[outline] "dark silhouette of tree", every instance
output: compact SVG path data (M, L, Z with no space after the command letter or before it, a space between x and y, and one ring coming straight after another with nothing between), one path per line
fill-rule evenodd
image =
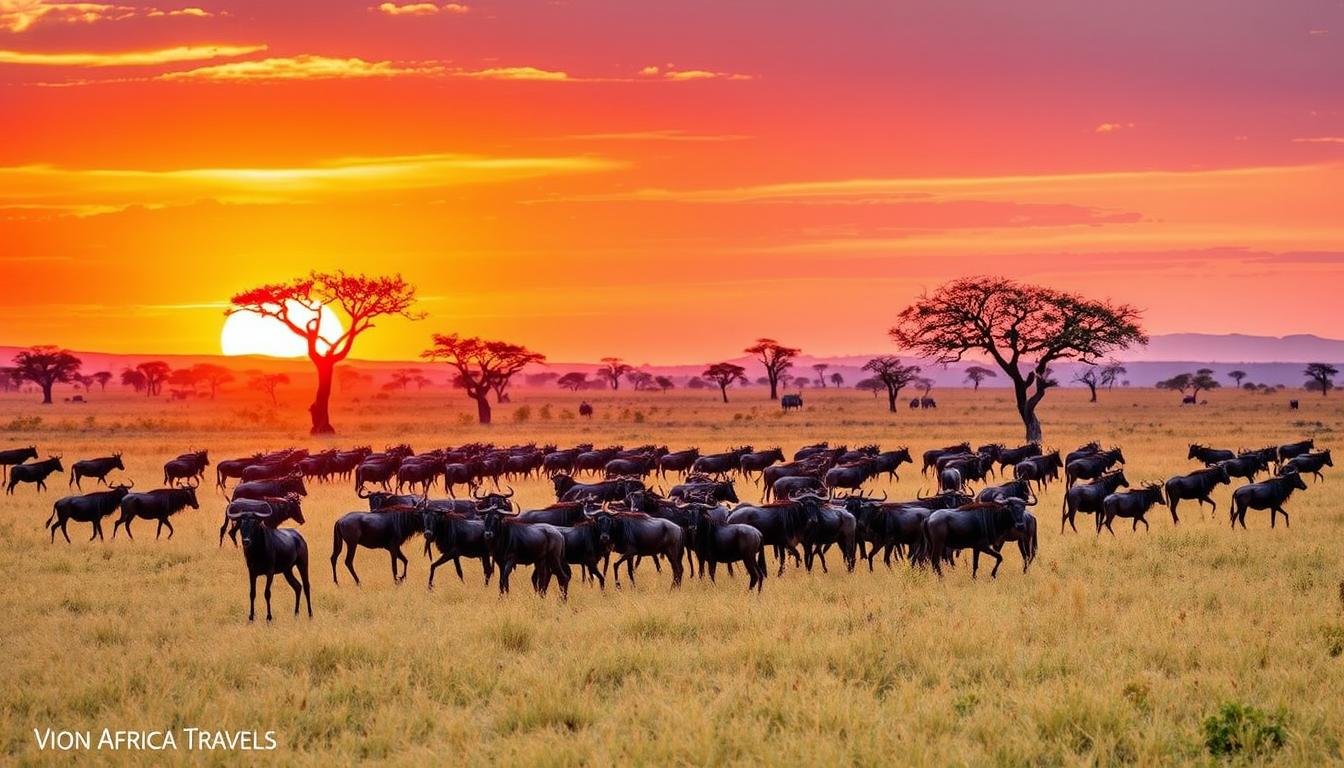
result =
M488 396L492 391L499 398L513 376L530 364L544 362L545 356L519 345L501 341L485 340L477 337L465 338L455 334L433 334L433 348L421 353L425 359L444 362L456 370L466 394L477 403L479 424L490 425L492 414Z
M143 374L145 389L147 396L156 396L161 394L162 385L173 371L167 363L160 361L147 361L136 366L136 370Z
M921 370L919 366L901 364L899 357L887 355L876 357L870 360L863 366L863 370L868 371L874 374L872 381L886 389L888 397L889 412L897 413L897 402L901 390L906 386L916 381Z
M871 391L875 399L878 393L886 388L883 382L875 378L870 377L859 380L855 385L855 388L862 391Z
M1100 375L1096 366L1086 368L1082 373L1075 374L1074 381L1080 382L1088 387L1090 392L1090 402L1097 403L1097 388L1100 383Z
M656 389L653 376L651 373L644 371L632 371L627 374L627 379L636 391L643 391Z
M838 388L844 385L844 376L838 371L831 374L829 378L833 385Z
M921 397L928 397L931 390L934 385L933 379L928 377L919 376L912 380L913 385L921 388Z
M1237 370L1233 370L1227 373L1228 377L1234 380L1236 386L1240 388L1242 386L1242 382L1248 375L1245 371L1238 369Z
M658 388L663 392L674 388L675 384L672 379L666 376L656 376L654 380Z
M702 379L694 376L687 381L687 389L698 390L707 388L710 385Z
M337 388L343 393L371 384L373 380L372 375L351 367L343 366L337 369L335 376Z
M105 391L107 384L113 379L113 374L109 371L100 371L93 374L91 378L100 385L100 391Z
M147 385L144 373L135 369L127 368L122 371L120 378L122 385L132 387L136 393L144 391Z
M720 388L723 402L728 404L727 388L736 382L746 382L745 369L741 366L726 362L722 362L708 366L701 375L715 384Z
M279 386L289 383L289 377L283 373L258 373L253 376L248 385L253 388L268 394L274 405L278 405L278 400L276 395L276 391Z
M560 374L553 371L545 371L541 372L533 373L524 376L524 381L527 386L532 387L543 387L558 379Z
M14 378L21 381L29 381L41 388L43 397L42 404L52 404L52 389L55 384L75 381L82 364L81 360L68 350L49 345L38 345L19 352L13 358L15 372Z
M596 375L606 380L612 390L618 390L621 377L633 370L633 366L625 363L619 358L613 357L605 357L601 359L603 366L596 371Z
M1309 378L1308 386L1311 391L1318 391L1325 397L1334 386L1333 378L1338 374L1338 370L1335 366L1321 362L1308 363L1303 373Z
M587 383L587 374L580 372L570 372L559 377L557 384L562 388L576 392L580 389L585 387Z
M1110 360L1099 368L1099 384L1109 389L1113 389L1115 383L1121 379L1127 372L1127 368L1122 364L1115 360Z
M400 316L413 320L421 319L424 314L411 311L415 298L415 289L399 275L372 277L336 272L312 272L308 277L295 279L289 282L265 285L233 296L228 313L249 312L278 320L292 332L306 341L308 355L317 370L318 383L314 399L309 408L313 434L328 434L336 432L330 421L330 398L336 365L348 358L356 338L373 327L375 319L386 316ZM327 311L344 314L345 328L336 339L321 337L321 319ZM301 326L291 315L291 306L301 306L314 315Z
M233 372L223 366L207 363L195 364L190 369L198 382L208 386L211 399L215 399L220 387L234 380Z
M830 368L829 364L823 363L816 363L811 366L817 372L817 380L820 387L825 388L826 386L826 382L825 371Z
M1215 389L1220 387L1219 383L1214 377L1211 369L1201 369L1194 373L1183 373L1157 383L1157 388L1175 390L1183 394L1190 389L1190 397L1197 397L1200 391Z
M966 353L985 353L1013 383L1017 410L1023 422L1027 441L1040 441L1043 433L1035 410L1052 384L1047 371L1053 362L1070 359L1093 365L1103 354L1135 344L1147 344L1147 337L1138 324L1139 311L1127 305L1117 305L1043 287L1021 284L1005 278L973 277L953 281L922 297L899 313L897 325L890 330L893 340L901 347L942 364L960 361Z
M777 400L779 387L787 385L781 383L781 378L793 364L793 360L800 354L801 350L796 348L787 347L770 338L761 338L743 351L749 354L755 355L764 367L770 390L770 400Z
M968 367L965 372L965 380L973 383L973 390L978 391L979 387L984 380L998 376L994 371L982 366L974 365Z
M195 392L198 379L195 373L189 368L173 370L169 375L166 381L169 385L179 391L186 391Z

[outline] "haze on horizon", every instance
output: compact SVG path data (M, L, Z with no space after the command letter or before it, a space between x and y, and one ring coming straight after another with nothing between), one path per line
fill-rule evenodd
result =
M755 336L773 336L818 356L885 351L894 314L921 290L958 276L993 272L1140 306L1147 331L1339 336L1336 297L1344 270L1344 6L1333 2L1223 2L872 4L529 2L61 3L0 0L0 240L2 345L45 343L105 352L218 353L223 311L232 292L316 270L399 271L419 289L425 322L389 320L359 341L361 359L411 359L435 330L510 339L565 361L614 355L666 364L733 357Z

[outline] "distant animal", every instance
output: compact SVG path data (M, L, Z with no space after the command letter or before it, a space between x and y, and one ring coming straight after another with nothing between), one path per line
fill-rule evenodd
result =
M1300 410L1300 405L1299 400L1295 399L1289 400L1289 406L1290 410Z
M1257 483L1242 486L1233 492L1230 518L1233 529L1239 522L1245 530L1245 517L1248 509L1262 510L1267 509L1271 512L1271 528L1275 527L1277 513L1285 517L1285 525L1289 526L1289 516L1282 506L1292 494L1294 490L1307 490L1307 486L1300 473L1296 472L1289 473Z
M82 490L81 479L87 477L96 479L100 484L107 485L106 476L113 470L125 470L121 452L116 452L108 457L98 458L78 461L72 464L69 483Z
M1181 405L1192 405L1197 404L1197 400L1195 395L1187 395L1182 397Z
M797 394L787 394L782 396L780 402L782 410L786 412L793 410L800 410L804 405L802 396Z
M53 473L63 471L60 456L54 456L42 461L15 465L10 470L8 483L6 487L6 495L12 495L16 486L21 483L31 483L36 485L39 491L46 491L46 479Z
M267 524L270 514L239 511L228 516L238 524L241 535L249 579L249 623L255 619L256 580L260 575L265 577L264 596L266 603L268 622L272 620L271 599L271 586L275 574L282 574L295 593L294 615L299 616L301 595L306 601L308 617L312 618L311 589L308 572L308 546L298 530L287 528L278 530Z
M594 411L592 405L585 401L578 406L578 412L580 416L591 419Z
M921 409L936 409L937 405L935 399L931 397L922 397L919 401Z
M0 478L7 477L9 467L16 465L21 464L30 458L36 460L38 456L35 446L30 446L25 448L11 449L0 451Z
M62 498L54 503L52 516L44 523L50 530L52 543L58 528L69 544L70 540L67 528L68 521L92 523L92 531L91 540L104 538L101 523L102 519L110 515L118 509L122 500L133 486L133 481L129 484L119 484L106 491Z

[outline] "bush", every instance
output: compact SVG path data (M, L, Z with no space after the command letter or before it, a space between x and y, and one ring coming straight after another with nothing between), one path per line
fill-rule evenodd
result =
M1256 756L1275 751L1285 745L1287 738L1287 713L1281 710L1272 713L1268 713L1255 707L1234 702L1224 702L1217 714L1207 717L1203 724L1205 746L1209 753L1217 758L1239 755Z
M541 421L550 421L553 417L550 403L548 403L541 406L538 414Z
M512 415L512 420L516 423L525 423L529 421L531 417L532 411L531 407L527 405L524 405L516 408Z

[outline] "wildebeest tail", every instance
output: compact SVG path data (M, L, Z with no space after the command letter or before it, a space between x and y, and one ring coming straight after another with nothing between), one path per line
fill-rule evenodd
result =
M343 540L339 528L339 522L333 525L333 543L332 554L330 559L331 563L333 579L333 583L338 583L337 574L337 561L341 552Z
M57 510L56 503L53 503L53 510L51 515L48 519L44 524L44 528L50 527L53 522L57 516Z

